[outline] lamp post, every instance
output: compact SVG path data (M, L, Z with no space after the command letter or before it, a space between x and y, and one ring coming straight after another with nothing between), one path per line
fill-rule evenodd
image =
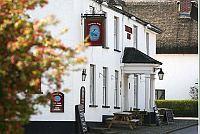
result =
M83 69L82 72L82 81L85 81L87 74L86 73L86 69Z

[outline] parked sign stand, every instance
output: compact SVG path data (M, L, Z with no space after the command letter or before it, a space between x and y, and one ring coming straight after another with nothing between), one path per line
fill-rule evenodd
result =
M88 130L87 129L87 125L85 120L84 111L83 105L75 105L75 110L76 118L77 130L79 131L78 134L87 134Z
M174 117L173 110L171 109L165 109L165 113L164 117L167 123L167 124L175 122L174 121Z
M85 114L85 87L83 85L80 90L80 104L83 105L83 110Z
M156 121L156 125L159 126L161 125L160 115L158 111L157 106L153 107L155 114Z

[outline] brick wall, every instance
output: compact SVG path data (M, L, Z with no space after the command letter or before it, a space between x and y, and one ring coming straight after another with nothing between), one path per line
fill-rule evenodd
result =
M125 10L144 20L153 24L157 26L164 31L163 32L162 34L157 35L157 53L175 54L178 53L192 54L198 52L198 32L197 21L193 20L189 18L180 18L179 15L178 6L176 1L169 1L167 2L164 1L160 2L130 2L126 3L126 5Z

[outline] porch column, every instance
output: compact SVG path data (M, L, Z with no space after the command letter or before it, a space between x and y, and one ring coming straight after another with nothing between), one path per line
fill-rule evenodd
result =
M147 74L145 76L145 110L148 111L150 110L150 76L151 75Z
M153 110L153 106L155 106L155 101L154 103L155 99L155 74L151 74L150 77L150 88L151 86L150 93L150 110L154 111Z

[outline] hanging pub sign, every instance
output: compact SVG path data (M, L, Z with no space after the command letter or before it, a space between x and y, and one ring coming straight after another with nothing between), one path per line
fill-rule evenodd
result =
M53 92L52 95L51 103L50 112L64 112L64 94L60 92Z
M105 30L105 16L101 16L102 15L98 16L86 16L85 19L85 29L84 34L85 32L85 37L87 40L89 44L90 42L90 46L102 46L104 44Z

